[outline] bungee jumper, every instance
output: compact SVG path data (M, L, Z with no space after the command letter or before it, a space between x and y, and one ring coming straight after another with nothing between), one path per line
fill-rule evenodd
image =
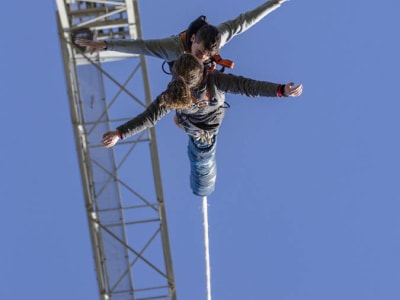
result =
M184 54L172 65L172 79L165 90L148 106L146 110L129 121L119 126L115 130L104 133L102 142L105 147L112 147L121 139L125 139L155 125L159 120L172 111L176 112L174 119L177 125L189 135L188 154L191 167L191 178L190 183L193 194L203 197L210 195L215 190L216 174L216 152L217 136L225 114L225 93L240 94L249 97L296 97L301 95L303 88L301 84L294 86L293 82L282 84L256 80L205 68L201 61L191 54Z
M281 6L286 0L268 0L254 9L241 14L237 17L215 26L209 24L205 16L201 16L191 23L187 30L166 38L144 40L146 39L108 39L101 41L95 41L86 39L78 38L74 40L75 44L82 47L86 47L91 53L102 50L108 50L127 53L157 57L162 59L170 65L184 53L191 53L204 63L218 63L223 67L233 68L233 62L222 59L219 55L219 50L236 36L246 31L256 24L272 12Z

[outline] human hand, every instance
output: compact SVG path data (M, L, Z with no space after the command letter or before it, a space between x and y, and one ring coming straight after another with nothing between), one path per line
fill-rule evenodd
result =
M285 85L284 92L284 96L292 97L296 97L301 95L302 93L303 88L302 84L300 84L293 88L294 82L290 82Z
M120 139L118 131L109 131L103 134L102 142L104 147L109 148L113 147L118 141Z
M73 42L76 44L83 47L87 47L89 49L90 53L91 54L97 51L99 51L104 49L108 46L107 45L104 41L95 41L84 39L78 38Z

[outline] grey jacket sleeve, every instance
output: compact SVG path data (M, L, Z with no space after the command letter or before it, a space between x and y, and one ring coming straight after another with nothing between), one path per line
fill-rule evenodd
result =
M181 39L179 35L169 37L160 39L153 39L147 40L139 39L133 40L111 39L106 40L107 46L107 50L135 54L140 54L157 57L167 61L173 61L178 59L184 52L184 47L182 43Z
M216 71L215 71L209 75L208 84L215 87L217 91L214 92L218 93L218 91L227 93L244 95L250 97L258 97L262 96L269 97L279 97L277 92L280 84L264 81L260 81L247 78L231 74L226 74Z
M163 117L170 112L170 109L160 106L159 99L160 101L160 97L156 97L158 98L150 104L145 111L121 126L117 127L123 139L134 135L142 131L151 127L154 127L158 120L159 120Z
M250 11L240 14L237 18L230 20L218 25L217 27L221 34L221 48L227 43L235 36L244 32L253 26L270 13L279 7L280 7L278 0L270 0Z

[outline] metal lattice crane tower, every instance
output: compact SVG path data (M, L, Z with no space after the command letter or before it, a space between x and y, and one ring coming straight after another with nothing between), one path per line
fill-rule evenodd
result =
M89 1L69 0L57 0L59 33L67 83L71 117L76 143L84 194L85 203L101 300L123 300L132 299L176 299L176 295L165 208L162 188L155 132L151 129L128 140L117 144L113 149L105 149L100 144L103 133L128 120L132 116L142 111L152 101L145 57L107 51L102 51L91 54L73 44L73 40L77 37L100 40L110 38L132 39L141 38L141 32L137 0L93 0Z

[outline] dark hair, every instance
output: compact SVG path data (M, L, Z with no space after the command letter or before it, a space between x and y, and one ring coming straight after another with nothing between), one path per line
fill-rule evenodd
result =
M170 109L181 109L190 108L192 101L190 89L195 87L200 84L203 78L203 65L197 58L190 54L183 54L174 64L172 70L173 79L169 83L167 88L161 95L161 99L160 104Z
M206 17L207 16L202 15L198 17L198 18L191 22L189 26L186 31L186 43L189 49L190 49L192 44L191 39L191 38L193 34L196 35L196 34L200 28L209 23Z
M195 36L195 39L196 43L204 42L205 51L206 50L210 52L211 56L217 54L219 50L221 41L221 35L219 31L216 27L212 25L206 24L201 27L197 32Z

